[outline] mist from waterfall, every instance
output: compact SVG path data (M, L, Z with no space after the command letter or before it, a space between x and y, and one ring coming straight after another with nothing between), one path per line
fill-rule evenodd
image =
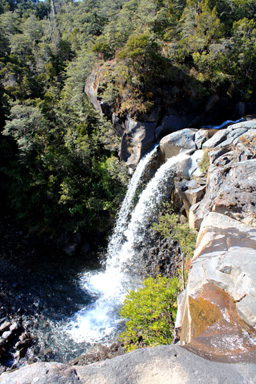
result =
M90 295L95 297L94 303L79 311L71 320L68 326L68 331L74 340L78 342L85 341L91 343L111 341L115 336L121 322L119 318L118 313L128 290L135 289L141 284L141 280L140 276L136 274L135 269L128 267L135 262L135 246L143 242L146 230L151 221L152 215L168 192L169 184L173 179L173 174L172 169L179 162L187 156L184 153L170 159L159 168L140 195L138 202L131 213L131 209L134 197L141 178L148 164L155 154L156 148L146 156L140 162L130 182L126 196L120 210L114 230L107 249L107 258L104 270L92 272L87 272L81 277L80 284Z

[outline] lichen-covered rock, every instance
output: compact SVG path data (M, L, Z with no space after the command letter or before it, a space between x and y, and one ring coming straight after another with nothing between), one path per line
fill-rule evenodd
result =
M256 229L245 225L224 215L212 212L204 219L198 236L197 247L192 263L185 295L183 295L183 302L179 309L176 326L181 329L181 344L193 351L203 356L220 361L239 361L256 362L256 356L256 235Z

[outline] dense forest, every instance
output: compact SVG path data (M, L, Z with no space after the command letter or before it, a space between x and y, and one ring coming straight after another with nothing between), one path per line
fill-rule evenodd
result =
M201 95L217 94L240 101L256 101L256 4L254 0L86 0L82 1L62 0L41 1L33 0L0 0L0 139L1 213L12 214L18 220L39 233L57 234L64 230L89 234L96 230L104 231L112 221L125 191L128 178L125 166L118 160L119 134L114 131L111 121L94 110L84 91L86 80L95 66L100 66L104 75L99 92L100 98L121 116L128 111L134 118L150 112L157 98L161 97L161 85L166 84L174 85L183 79L188 83L187 93L191 92L189 83L198 85L197 92Z

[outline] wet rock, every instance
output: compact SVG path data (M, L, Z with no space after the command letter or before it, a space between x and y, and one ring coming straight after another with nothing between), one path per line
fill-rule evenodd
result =
M179 308L176 325L178 328L182 327L181 338L181 344L192 351L206 357L220 361L238 361L255 362L256 354L256 268L255 264L256 254L256 229L245 225L224 215L210 212L203 222L198 236L197 247L192 263L185 295L183 299L183 303Z
M119 342L115 342L109 346L105 346L99 344L92 348L90 352L80 356L72 360L68 363L68 365L73 366L77 366L92 364L93 363L107 359L113 358L117 356L123 355L125 353L124 346Z
M19 341L15 344L15 349L20 350L18 349L27 348L32 344L32 338L28 335L26 334L22 334L20 337Z
M10 327L10 331L14 333L18 333L20 331L21 327L21 325L17 322L13 322Z
M127 126L123 134L121 143L120 156L121 160L125 161L130 168L135 168L139 161L142 156L151 148L152 148L155 142L155 131L156 123L144 122L139 121L135 121L130 118L129 117Z
M4 322L0 327L0 335L4 332L10 329L11 323L10 321L4 321Z
M4 333L3 331L2 338L2 339L8 341L6 340L10 340L13 336L13 333L10 331L5 331Z
M142 278L152 277L156 278L160 273L161 276L170 277L178 276L178 269L180 268L181 252L180 248L178 243L171 238L165 238L155 231L151 229L148 229L148 234L145 246L137 246L136 249L137 259L140 260L139 265L140 273L142 274Z
M70 243L66 244L63 248L63 250L67 255L72 257L75 256L76 253L77 243Z
M25 357L27 350L27 348L25 347L21 347L23 348L20 348L15 352L14 357L16 360L19 360L23 358L24 357Z
M87 242L86 242L82 244L80 249L80 253L84 255L88 253L90 250L90 244Z

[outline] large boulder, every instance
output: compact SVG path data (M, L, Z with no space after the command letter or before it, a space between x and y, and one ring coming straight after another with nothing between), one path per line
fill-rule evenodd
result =
M176 327L181 329L181 345L202 356L220 361L235 361L256 362L256 233L256 229L245 225L225 215L211 212L204 220L198 236L197 247L192 263L186 290L181 299L177 318Z
M188 152L192 151L196 149L195 138L195 137L197 130L195 129L183 129L183 130L176 132L174 132L164 137L160 142L160 151L165 160L172 157L177 155L181 152L187 151Z
M135 168L139 161L142 156L154 145L155 139L154 133L156 124L152 122L146 122L134 121L133 119L129 118L126 123L122 138L120 150L120 156L121 160L125 161L130 168Z
M155 348L146 348L134 351L122 356L107 360L87 366L68 366L63 364L53 363L38 363L22 368L16 372L3 374L0 379L0 384L25 384L29 383L46 384L73 384L77 383L84 384L171 384L206 384L204 383L229 384L256 383L256 364L226 364L209 361L197 356L178 346L159 346Z

